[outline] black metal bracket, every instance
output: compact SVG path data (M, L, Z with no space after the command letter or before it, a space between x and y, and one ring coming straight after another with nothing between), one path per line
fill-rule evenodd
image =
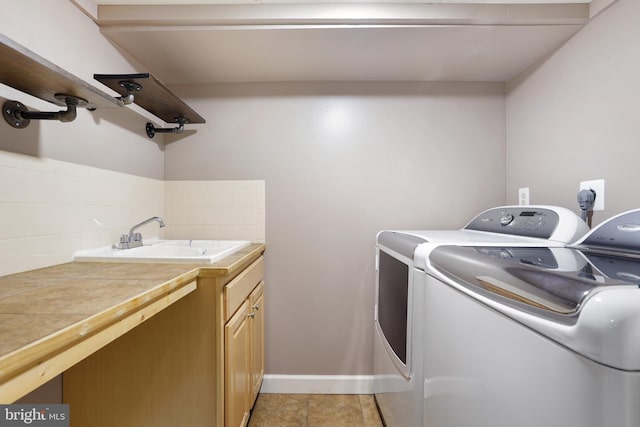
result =
M52 112L29 111L25 105L17 101L6 101L3 105L3 115L8 124L15 128L26 128L29 124L31 120L56 120L67 123L75 120L77 113L77 107L86 107L89 103L84 99L71 95L59 94L55 94L56 99L66 104L67 110Z
M146 123L145 129L148 137L153 138L156 133L170 133L179 134L183 132L185 123L194 124L205 123L205 119L192 109L172 92L160 81L154 76L149 73L135 73L131 74L94 74L94 78L121 95L117 100L127 104L133 102L157 117L165 123L178 123L176 128L157 128L151 123Z
M179 134L184 131L184 124L189 122L184 118L176 118L175 120L180 126L173 128L157 128L151 123L149 121L146 125L146 133L149 138L153 138L156 133L170 133Z
M127 93L127 96L122 96L118 98L126 105L131 105L134 101L134 94L142 89L142 85L132 81L124 80L119 82L119 86L125 89Z

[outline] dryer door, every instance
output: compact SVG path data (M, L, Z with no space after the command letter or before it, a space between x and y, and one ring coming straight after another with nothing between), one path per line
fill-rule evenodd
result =
M386 231L379 233L377 240L376 267L376 289L375 328L388 356L405 378L409 378L411 371L411 359L412 305L413 253L420 244L425 242L424 239L401 233Z
M403 371L407 371L408 365L407 356L408 352L409 322L408 312L410 283L409 278L409 265L382 250L379 253L378 281L377 292L377 324L388 347L400 364Z

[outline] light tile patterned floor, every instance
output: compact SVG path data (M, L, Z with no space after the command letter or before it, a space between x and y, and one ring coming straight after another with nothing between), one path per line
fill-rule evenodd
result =
M322 395L314 394L310 395L296 394L260 394L253 409L249 423L249 427L383 427L373 396L369 395Z

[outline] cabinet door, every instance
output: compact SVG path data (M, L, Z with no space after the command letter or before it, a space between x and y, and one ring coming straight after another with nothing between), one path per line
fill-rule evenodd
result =
M251 380L250 375L251 366L250 362L251 350L251 323L249 302L247 299L225 326L225 427L243 427L247 425L250 413Z
M252 341L251 350L251 385L252 389L251 400L252 407L259 392L264 374L264 284L262 281L252 292L249 298L252 312L251 331L251 337Z

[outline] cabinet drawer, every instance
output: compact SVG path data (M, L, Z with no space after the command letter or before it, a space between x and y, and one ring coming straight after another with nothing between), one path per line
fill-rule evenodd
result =
M264 273L264 258L260 257L252 264L248 267L237 277L224 287L224 307L225 311L224 316L225 322L229 320L234 313L247 298L253 289L262 281Z

